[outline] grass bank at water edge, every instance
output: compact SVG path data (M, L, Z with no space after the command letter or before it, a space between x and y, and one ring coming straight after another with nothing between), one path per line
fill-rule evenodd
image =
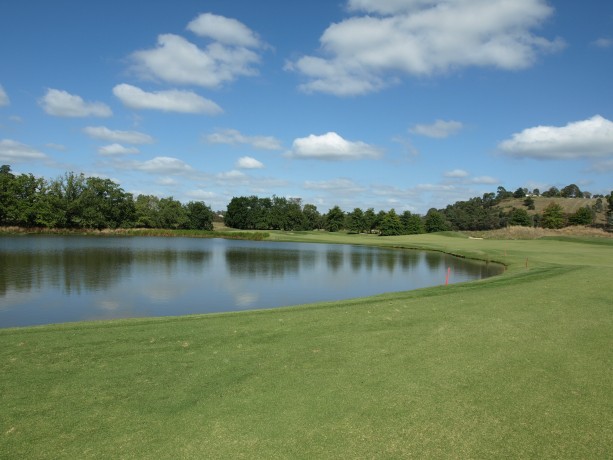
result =
M582 240L480 240L434 235L381 238L359 235L271 232L269 239L378 245L430 249L507 264L506 274L488 280L352 300L254 312L84 323L0 330L0 458L491 458L608 458L613 450L613 297L610 285L613 274L613 245Z

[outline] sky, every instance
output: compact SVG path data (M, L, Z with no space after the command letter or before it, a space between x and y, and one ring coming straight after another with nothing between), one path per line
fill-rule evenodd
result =
M225 210L233 196L300 198L323 212L337 205L347 212L356 208L420 213L497 190L500 185L508 190L562 187L573 183L594 194L608 194L613 188L613 2L606 0L266 0L99 1L65 0L4 0L0 5L0 164L10 164L12 171L55 180L68 171L111 179L129 193L172 197L183 202L203 201L215 210Z

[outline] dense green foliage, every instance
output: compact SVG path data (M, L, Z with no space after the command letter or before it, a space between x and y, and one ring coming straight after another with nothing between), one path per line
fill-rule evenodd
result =
M76 229L111 229L136 227L153 228L212 230L213 212L202 202L191 202L184 205L171 197L161 199L150 195L139 195L136 199L111 180L68 173L54 180L48 181L29 174L14 175L8 165L3 165L0 169L0 225L6 226L38 227Z
M442 209L431 208L425 216L405 211L400 215L394 208L388 211L356 208L350 212L345 212L337 205L322 215L313 204L303 204L300 198L244 196L232 198L224 215L224 222L227 227L245 230L276 230L293 231L326 230L330 232L371 233L388 236L428 233L452 230L458 231L493 230L512 225L558 228L568 225L594 225L596 213L606 212L605 227L613 232L613 204L611 196L593 196L598 199L592 207L565 214L558 204L541 213L526 213L535 209L535 196L569 199L591 197L591 192L581 191L577 185L571 184L559 190L555 186L542 193L537 189L518 188L513 193L500 186L492 193L451 204ZM162 198L151 195L139 195L135 198L109 179L67 173L57 179L48 181L29 174L13 175L9 166L5 165L0 168L0 226L15 226L78 229L153 228L212 230L214 217L210 208L203 202L182 203L170 197ZM500 203L514 199L523 199L524 208L502 209ZM600 216L598 221L601 226L603 220Z

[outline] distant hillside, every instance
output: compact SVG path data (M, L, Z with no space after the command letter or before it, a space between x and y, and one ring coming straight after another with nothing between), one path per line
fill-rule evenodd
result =
M526 209L529 215L533 215L538 213L542 214L543 210L552 202L560 205L566 214L575 214L581 207L589 206L590 208L596 204L597 199L591 198L572 198L550 197L533 197L535 209L530 211L524 204L524 198L508 198L500 202L497 206L507 212L514 208L521 208ZM595 224L605 224L605 215L607 204L603 198L603 211L596 214Z

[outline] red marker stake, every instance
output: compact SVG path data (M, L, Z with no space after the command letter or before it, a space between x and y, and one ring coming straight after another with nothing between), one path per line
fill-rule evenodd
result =
M448 268L445 281L445 285L448 285L449 281L450 274L450 270L451 270L449 266Z

